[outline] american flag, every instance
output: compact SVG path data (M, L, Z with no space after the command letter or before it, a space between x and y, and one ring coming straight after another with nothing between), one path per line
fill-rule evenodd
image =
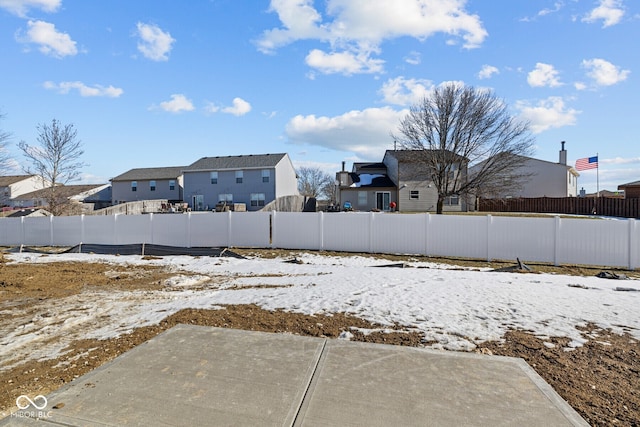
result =
M598 156L592 156L594 157L589 157L578 159L575 166L576 170L580 171L581 170L586 170L591 169L598 168Z

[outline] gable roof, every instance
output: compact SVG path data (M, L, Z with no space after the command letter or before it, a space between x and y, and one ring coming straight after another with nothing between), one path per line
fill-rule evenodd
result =
M640 186L640 181L636 181L627 183L619 185L618 184L618 189L622 189L626 187L635 187Z
M398 160L398 162L403 162L408 163L420 161L422 156L427 152L444 153L448 156L451 156L461 162L468 160L465 157L448 150L428 150L386 150L385 157L388 155Z
M31 178L36 175L14 175L12 176L0 176L0 187L5 187L18 182Z
M89 191L101 187L105 186L105 184L92 184L88 185L64 185L56 186L56 196L59 197L69 198ZM20 195L12 199L14 200L20 200L45 199L50 191L50 187L41 189Z
M245 155L229 156L203 157L182 170L188 172L233 169L271 168L276 166L281 160L287 156L286 152L273 154Z
M6 216L12 218L22 217L35 216L51 216L51 213L43 209L39 208L28 208L24 209L17 210Z
M395 187L395 185L387 175L383 174L376 174L362 173L358 174L354 173L350 173L353 182L349 187L362 188L376 188Z
M163 180L175 179L181 175L182 175L182 170L186 167L182 166L178 166L176 167L167 167L145 168L138 168L132 169L111 179L112 182L123 181L132 181Z

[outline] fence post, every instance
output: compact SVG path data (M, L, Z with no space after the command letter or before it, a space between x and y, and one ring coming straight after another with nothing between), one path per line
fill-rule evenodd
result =
M50 222L50 239L49 246L55 246L54 243L54 216L52 215L49 216Z
M424 231L424 246L423 250L425 256L429 256L429 252L428 248L430 235L430 230L431 218L430 213L427 212L424 217L425 218Z
M228 211L227 212L227 221L228 219L227 228L227 232L228 230L227 237L227 247L232 247L232 211L230 210Z
M187 235L187 247L191 247L192 238L191 237L191 216L192 212L188 210L187 215L187 231L186 229Z
M629 258L628 266L629 270L633 270L640 266L638 260L639 255L636 250L638 245L637 237L638 235L636 225L636 220L632 218L628 219L629 223L628 231L629 237L629 245L628 254Z
M491 214L487 215L486 236L486 257L488 263L492 260L491 251L491 237L493 218Z
M113 236L114 236L113 240L113 244L118 244L118 228L117 221L120 214L116 214L114 215L113 226Z
M20 241L19 245L23 245L25 241L25 226L24 224L25 218L24 216L20 218L21 222L21 232Z
M269 212L269 229L270 237L269 241L271 249L272 248L276 248L278 247L277 242L278 238L277 237L277 230L276 221L277 215L275 210Z
M149 243L153 244L154 242L154 229L153 212L150 212L149 215L149 227L150 241ZM144 249L144 243L146 242L143 242L143 251Z
M375 253L374 246L373 241L374 243L373 235L374 231L375 213L370 211L369 216L369 230L368 235L369 233L368 252L371 253Z
M560 253L559 255L560 249L559 250L560 240L560 236L561 220L560 216L555 216L554 239L554 265L557 266L559 265L559 259Z
M318 224L319 242L319 246L318 250L323 252L324 248L324 215L322 211L318 212Z
M83 213L80 218L81 226L81 231L80 244L85 241L85 216Z

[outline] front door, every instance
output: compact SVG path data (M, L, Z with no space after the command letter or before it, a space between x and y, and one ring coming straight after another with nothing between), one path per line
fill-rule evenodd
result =
M202 195L193 195L192 198L192 210L196 211L200 211L204 210L204 196Z
M382 211L388 211L390 210L389 206L390 202L390 192L377 192L376 195L376 208Z

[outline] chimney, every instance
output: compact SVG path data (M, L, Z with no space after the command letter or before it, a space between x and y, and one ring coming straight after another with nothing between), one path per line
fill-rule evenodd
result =
M346 162L344 161L342 161L342 170L340 171L345 172L345 166Z
M567 152L565 149L565 141L561 141L561 149L559 153L559 163L565 165L567 164Z

